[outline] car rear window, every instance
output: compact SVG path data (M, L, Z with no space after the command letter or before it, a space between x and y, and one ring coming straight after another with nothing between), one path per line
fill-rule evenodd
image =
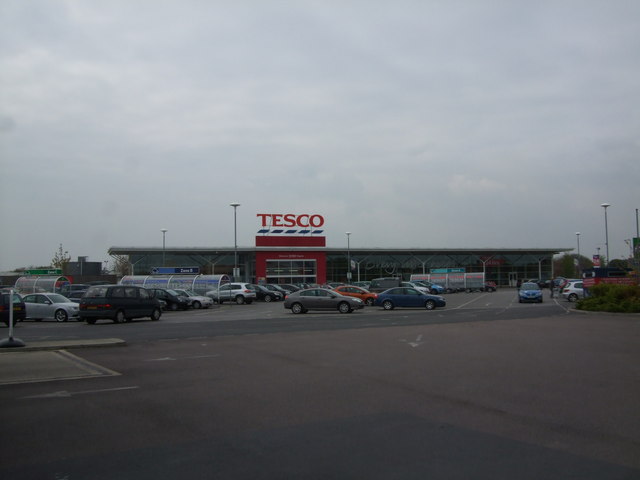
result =
M86 298L99 298L106 297L107 295L108 288L103 286L93 286L95 287L90 287L87 291L84 296Z

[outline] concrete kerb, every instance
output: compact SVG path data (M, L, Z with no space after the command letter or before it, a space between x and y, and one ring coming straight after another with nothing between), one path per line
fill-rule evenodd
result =
M19 347L1 348L0 353L35 351L50 350L72 349L85 348L127 346L126 340L115 338L105 338L103 339L61 340L41 341L33 341L25 342L25 347Z

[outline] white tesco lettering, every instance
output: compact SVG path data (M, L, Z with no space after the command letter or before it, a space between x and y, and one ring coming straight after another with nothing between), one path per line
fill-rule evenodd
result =
M324 216L317 214L310 215L306 214L297 215L293 214L256 214L261 220L261 227L292 227L296 226L304 228L318 228L324 225Z

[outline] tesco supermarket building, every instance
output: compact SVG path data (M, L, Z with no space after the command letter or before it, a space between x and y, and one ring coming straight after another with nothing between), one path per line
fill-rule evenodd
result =
M538 248L495 249L491 248L440 249L426 248L362 248L347 246L339 248L326 248L325 218L318 214L257 214L258 226L254 247L111 247L108 252L113 257L128 257L131 275L175 274L224 274L232 276L237 257L238 270L234 280L256 283L298 283L323 284L330 281L346 282L350 276L352 282L369 280L380 277L397 276L409 279L412 274L423 274L450 269L471 273L484 272L486 280L493 281L500 286L515 286L518 279L533 278L547 279L553 276L553 255L573 250L569 248L542 249Z

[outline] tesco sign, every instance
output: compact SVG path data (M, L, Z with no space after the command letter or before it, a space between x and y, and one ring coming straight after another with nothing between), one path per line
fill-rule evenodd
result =
M289 227L318 228L324 225L324 216L317 214L302 214L298 215L294 214L256 214L261 220L261 227Z

